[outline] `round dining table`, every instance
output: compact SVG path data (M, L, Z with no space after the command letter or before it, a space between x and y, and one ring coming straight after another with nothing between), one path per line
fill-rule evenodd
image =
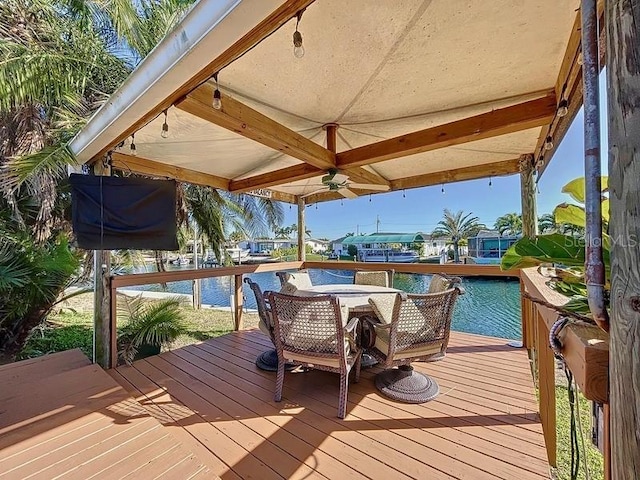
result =
M401 292L401 290L389 287L371 285L349 284L326 284L324 285L317 285L296 290L294 295L299 296L334 295L338 297L342 305L346 305L349 310L350 316L367 313L373 313L373 309L368 300L371 296L376 295L393 294Z
M327 284L323 285L317 285L296 290L294 295L299 296L334 295L338 297L341 304L347 306L349 310L349 318L361 315L372 315L375 319L375 314L373 308L369 302L369 297L381 295L389 295L400 293L401 290L389 287L371 285L351 284ZM362 355L362 368L370 367L378 363L376 359L365 350ZM364 325L361 321L358 332L359 342L362 342ZM373 335L374 331L368 331L367 336Z

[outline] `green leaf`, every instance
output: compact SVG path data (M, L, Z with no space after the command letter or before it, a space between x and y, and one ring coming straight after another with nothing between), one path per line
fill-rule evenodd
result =
M576 313L587 315L590 313L589 305L588 304L588 300L586 296L575 296L570 299L567 303L562 306L563 309Z
M502 270L507 270L515 268L524 268L538 265L541 263L553 263L562 264L568 266L580 266L584 265L585 259L585 255L583 242L573 237L559 234L553 234L549 235L542 235L532 239L524 238L515 243L507 250L502 258L501 266Z
M601 204L602 216L603 222L607 223L608 224L609 223L610 215L610 203L608 198L603 200Z
M568 194L576 201L581 203L585 202L585 177L581 177L573 180L568 183L562 188L562 192ZM601 191L603 192L608 190L608 177L604 175L601 179Z
M586 224L586 218L584 208L571 204L563 203L554 208L554 215L556 223L560 224L564 223L573 225L584 228Z

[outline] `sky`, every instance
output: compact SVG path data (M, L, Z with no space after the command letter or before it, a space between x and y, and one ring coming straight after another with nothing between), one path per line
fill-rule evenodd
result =
M510 212L520 213L520 175L515 175L492 178L490 187L488 178L455 183L445 184L443 195L440 185L379 194L340 201L323 202L306 207L306 225L313 238L326 238L333 240L352 232L356 234L366 234L379 232L419 232L430 233L436 226L446 208L455 211L472 212L483 223L492 228L497 217ZM538 215L552 212L555 206L571 199L561 192L562 187L571 180L584 175L584 153L583 114L581 109L538 182L537 209ZM606 89L603 72L600 79L603 174L606 174ZM285 205L285 226L297 223L297 207Z

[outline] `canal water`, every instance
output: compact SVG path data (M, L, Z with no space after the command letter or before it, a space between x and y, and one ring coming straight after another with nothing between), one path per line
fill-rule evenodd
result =
M519 284L517 280L501 278L478 278L469 277L462 279L466 294L461 296L456 303L452 325L452 330L511 339L521 339L520 295ZM230 306L233 289L233 277L217 277L201 280L203 304L218 306ZM427 290L431 277L427 275L396 273L394 277L394 287L412 293L423 293ZM353 273L349 271L329 270L309 270L313 284L353 283ZM280 287L279 280L273 272L248 275L260 285L263 291L270 290L278 291ZM192 281L170 282L165 291L174 293L192 294ZM254 295L247 285L244 285L245 307L256 308ZM162 291L161 285L146 285L136 288L142 290Z

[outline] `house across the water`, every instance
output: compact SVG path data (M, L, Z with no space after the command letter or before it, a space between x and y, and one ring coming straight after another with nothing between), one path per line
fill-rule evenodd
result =
M340 256L349 255L349 248L351 245L355 246L357 259L364 262L387 262L408 263L418 261L423 253L423 246L429 237L420 233L375 233L367 235L347 236L332 242L334 256Z
M501 236L499 232L494 230L481 230L476 236L468 238L468 256L473 263L484 264L496 264L500 263L502 257L507 249L517 241L521 237L517 236Z

